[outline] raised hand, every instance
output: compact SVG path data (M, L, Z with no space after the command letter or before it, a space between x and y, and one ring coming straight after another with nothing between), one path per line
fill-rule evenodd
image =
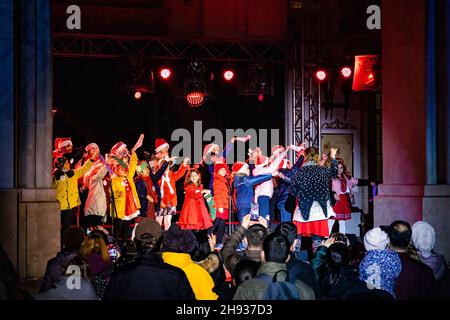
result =
M332 159L335 159L338 149L339 148L333 147L332 147L330 151L330 155Z
M141 134L139 137L139 138L132 150L132 153L136 151L136 150L142 146L144 138L144 134Z

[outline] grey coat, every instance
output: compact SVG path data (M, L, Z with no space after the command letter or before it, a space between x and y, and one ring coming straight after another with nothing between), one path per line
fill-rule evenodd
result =
M90 215L105 216L107 209L107 203L106 194L104 190L103 183L103 179L108 171L106 167L103 167L97 174L89 178L88 183L88 187L89 191L84 210L86 216Z

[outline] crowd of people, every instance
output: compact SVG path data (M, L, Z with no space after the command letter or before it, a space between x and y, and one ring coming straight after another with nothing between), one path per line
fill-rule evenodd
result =
M353 187L373 185L369 180L353 177L348 173L342 160L336 157L338 149L334 147L321 155L315 147L293 146L273 146L271 155L263 155L261 149L250 150L247 162L235 162L230 168L225 158L235 142L247 142L251 137L234 137L221 152L219 146L212 144L205 146L202 163L190 165L187 158L181 161L169 156L169 144L163 139L156 139L154 153L143 152L143 159L138 159L137 150L143 145L143 134L130 151L124 142L117 142L104 158L95 142L82 149L74 148L69 138L57 138L54 154L54 183L61 206L61 252L48 262L40 292L34 299L84 299L88 300L145 299L194 300L354 300L363 299L400 300L439 297L446 294L447 268L444 258L434 252L435 234L433 227L422 220L411 225L404 221L394 221L390 226L380 226L366 232L360 242L346 236L345 222L351 218ZM177 181L184 178L184 201L178 204ZM234 231L226 223L235 212L238 222ZM291 164L287 157L289 150L295 151L295 164ZM74 226L74 216L82 217L80 226ZM279 222L274 219L274 207L279 209ZM304 253L307 238L311 246Z

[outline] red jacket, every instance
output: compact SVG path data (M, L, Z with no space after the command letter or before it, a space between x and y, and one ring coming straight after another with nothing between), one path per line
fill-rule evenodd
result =
M228 219L228 214L221 214L218 210L218 208L223 208L227 210L229 209L230 191L230 180L225 177L221 176L217 174L214 174L214 180L213 184L214 192L214 197L215 207L217 210L216 217L224 219Z
M184 176L189 167L189 166L182 164L176 172L169 170L164 173L162 177L159 181L159 183L161 190L161 208L164 208L173 206L177 206L177 202L176 181Z

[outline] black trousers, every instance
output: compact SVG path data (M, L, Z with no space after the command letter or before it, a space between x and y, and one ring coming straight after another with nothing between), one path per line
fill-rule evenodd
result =
M216 218L213 223L213 227L212 227L208 230L208 234L216 234L216 243L218 244L222 243L225 232L226 224L226 220L218 218Z
M102 216L92 215L87 215L86 217L85 215L85 220L88 226L91 227L96 227L102 224L103 217Z
M122 241L122 243L125 243L131 235L131 231L130 227L131 221L129 220L124 220L117 218L116 217L113 221L113 237L117 240Z
M78 209L78 207L74 207L76 208L73 208L65 210L61 210L61 226L62 224L61 234L63 234L65 230L69 228L72 222L73 218L75 214Z

